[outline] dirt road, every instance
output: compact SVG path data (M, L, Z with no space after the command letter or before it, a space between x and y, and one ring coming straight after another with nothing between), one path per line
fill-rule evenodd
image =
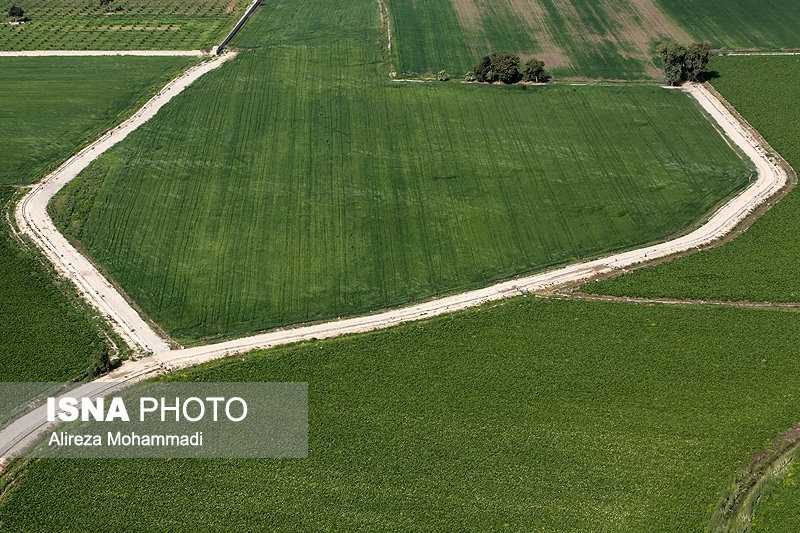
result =
M197 79L235 57L235 53L226 53L194 66L170 82L156 95L147 102L131 117L102 136L68 160L57 169L32 187L16 207L16 220L21 232L29 236L53 264L58 272L73 282L78 288L82 296L108 319L118 334L136 350L151 353L162 352L171 349L167 341L152 328L89 260L78 252L58 231L47 213L47 205L54 195L103 153L126 138L129 134L148 121L165 105Z
M16 214L19 226L41 248L57 269L77 285L86 299L108 316L121 335L133 345L154 355L126 363L106 376L81 386L81 390L102 395L123 386L168 372L254 349L375 330L435 316L526 293L552 289L565 284L572 284L622 268L688 251L711 243L731 232L755 210L784 188L789 180L788 171L772 158L770 149L704 85L689 85L684 90L693 97L729 139L751 159L757 170L757 178L750 186L719 209L700 227L673 240L589 261L406 307L364 316L283 330L187 349L170 350L168 345L105 278L55 228L46 211L47 204L56 192L101 154L148 120L172 98L205 73L218 67L234 56L225 54L195 67L172 82L130 119L96 141L34 187L19 204ZM14 457L47 429L43 411L35 410L19 418L0 431L0 458Z

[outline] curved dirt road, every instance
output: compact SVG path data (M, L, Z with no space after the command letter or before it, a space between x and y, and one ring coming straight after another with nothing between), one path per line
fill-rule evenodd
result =
M72 281L86 300L107 317L118 334L136 350L144 352L160 352L171 349L167 341L154 330L125 299L115 287L105 279L89 260L78 252L58 231L47 213L47 205L55 194L103 153L126 138L129 134L148 121L167 103L197 79L235 57L235 53L226 53L192 67L170 82L156 95L148 101L131 117L107 132L94 142L79 152L31 188L18 204L16 210L16 220L21 232L29 236L53 264L58 272Z
M107 315L126 340L146 351L154 352L153 356L127 362L107 375L79 387L76 392L102 396L129 384L168 372L254 349L386 328L405 322L441 315L488 302L586 280L595 276L707 245L731 232L757 208L783 189L789 182L789 173L779 162L773 161L771 150L704 85L691 85L683 89L693 97L731 141L751 159L757 170L758 177L750 186L719 209L701 226L687 234L669 241L501 283L495 285L410 306L364 316L276 331L193 348L170 350L166 341L158 335L113 286L56 230L46 211L47 203L56 192L101 154L148 120L168 101L196 79L234 56L227 54L197 66L172 82L130 119L99 139L42 181L21 201L17 209L17 218L21 229L32 238L59 270L76 284L87 299ZM36 409L17 419L0 431L0 457L3 461L18 455L48 429L43 409Z

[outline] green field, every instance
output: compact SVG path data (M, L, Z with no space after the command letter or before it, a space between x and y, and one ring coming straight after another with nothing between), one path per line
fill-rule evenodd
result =
M29 183L40 177L93 139L104 130L114 125L133 110L134 106L189 64L191 60L186 58L116 58L112 57L76 58L55 57L51 58L0 58L0 143L3 147L0 163L0 186Z
M101 6L99 0L17 0L17 4L24 8L25 14L30 20L24 24L13 26L7 23L5 17L0 28L0 50L40 50L63 49L85 50L172 49L199 49L210 48L220 42L241 15L248 2L244 0L193 0L189 2L182 0L113 0L109 7Z
M93 372L101 364L108 347L100 327L79 301L71 285L56 279L50 268L35 251L11 238L6 218L15 190L9 184L23 184L36 180L87 142L131 112L135 104L144 99L190 62L186 59L154 58L2 58L0 63L0 141L3 145L0 174L0 303L0 381L65 381Z
M665 12L681 23L695 39L708 41L718 48L738 48L759 49L800 48L800 35L797 31L800 26L800 3L794 0L655 0Z
M797 531L800 526L800 483L800 464L795 456L794 462L789 466L786 476L781 479L762 496L754 510L752 533L783 533L791 531Z
M622 79L646 79L661 76L653 61L656 43L670 37L684 42L690 39L677 22L661 12L652 0L509 0L420 0L413 2L388 0L394 36L394 56L397 70L403 73L428 73L446 69L453 75L460 77L482 56L495 51L541 57L556 76Z
M308 381L310 400L310 457L304 460L222 461L59 461L34 463L0 506L0 521L6 530L184 530L201 528L235 530L374 530L701 531L737 471L777 435L796 423L800 400L800 333L795 312L546 301L528 298L367 335L281 348L177 374L173 379L215 381Z
M64 283L54 281L51 270L43 264L38 254L21 245L10 236L5 218L6 208L15 191L8 187L0 187L0 212L3 216L0 226L0 318L0 382L25 381L66 381L93 371L104 363L103 357L107 347L98 324L88 317L85 308L79 304L76 297L65 295L73 290Z
M591 292L619 295L783 302L800 302L800 280L796 272L800 249L800 236L796 229L800 221L800 192L795 190L763 216L743 235L723 246L656 267L644 269L619 278L585 287ZM796 105L800 98L800 57L727 57L716 60L713 66L721 75L713 84L795 169L800 168L800 117ZM765 75L762 83L754 84L747 71L757 70Z
M56 198L51 210L58 225L99 263L151 317L181 342L248 333L281 325L361 313L468 288L561 263L662 238L681 230L747 182L749 171L685 95L651 86L510 88L468 86L461 84L402 84L386 82L377 46L377 10L368 10L367 30L352 29L351 22L365 11L353 3L295 22L292 2L259 11L242 37L242 45L259 47L199 81L128 140L106 154ZM309 29L327 41L303 40ZM291 28L273 34L272 27Z

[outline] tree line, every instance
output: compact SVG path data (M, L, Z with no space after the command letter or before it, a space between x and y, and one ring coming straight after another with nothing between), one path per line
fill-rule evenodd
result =
M530 59L522 65L519 56L511 54L499 53L493 53L482 58L471 70L467 71L464 77L465 81L488 83L501 82L507 84L513 84L522 81L540 83L550 81L550 76L545 69L545 63L535 58Z

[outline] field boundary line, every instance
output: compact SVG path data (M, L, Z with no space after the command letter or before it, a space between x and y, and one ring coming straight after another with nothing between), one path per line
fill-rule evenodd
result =
M729 50L721 49L719 50L712 50L713 53L720 56L795 56L800 55L800 49L778 50L769 51L749 50L744 49L742 50Z
M205 57L210 56L208 52L201 50L30 50L26 51L0 51L0 57L98 57L115 56L160 57Z
M214 70L235 57L236 53L225 53L191 67L170 82L126 120L104 133L97 139L74 155L40 181L32 186L17 205L15 213L17 225L21 233L28 235L53 265L57 272L74 283L82 297L108 320L116 332L135 350L148 353L160 352L171 349L168 342L149 325L124 297L98 270L91 261L81 254L57 229L47 211L48 202L65 186L102 154L123 140L131 133L150 120L165 105L203 75Z
M800 302L764 302L741 300L695 299L687 299L663 297L643 297L611 295L588 293L578 290L554 290L537 292L537 296L544 298L563 300L574 300L594 302L625 303L631 304L648 305L695 306L705 306L750 309L800 310Z
M519 295L549 291L666 257L703 248L727 236L783 190L791 182L791 171L758 134L705 85L691 84L682 89L697 101L719 128L754 164L757 170L757 179L716 211L700 226L675 239L596 259L577 263L482 288L403 307L361 316L284 329L201 346L172 350L109 282L57 230L47 214L48 200L103 152L126 137L128 133L151 118L165 104L193 81L231 58L234 54L225 54L195 67L169 85L131 119L104 135L34 187L18 205L17 212L20 228L30 235L56 267L76 283L84 296L114 320L125 341L134 340L137 346L147 346L155 355L126 362L106 375L79 387L87 387L121 380L125 383L133 383L169 372L257 349L378 330L405 323L447 314ZM47 429L47 424L32 411L12 422L0 431L0 464L19 454Z
M261 6L262 0L252 0L241 17L222 41L213 51L215 55L222 54L227 46L238 33L247 21L252 15L257 7Z

